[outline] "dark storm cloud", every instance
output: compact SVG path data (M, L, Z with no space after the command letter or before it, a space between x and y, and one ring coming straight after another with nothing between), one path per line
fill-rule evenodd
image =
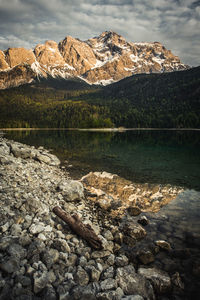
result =
M199 65L200 33L200 1L184 0L78 0L0 0L0 49L5 49L12 46L34 47L37 43L41 43L48 39L59 41L67 35L78 37L83 40L97 35L106 30L113 30L124 36L127 40L136 42L143 41L159 41L176 54L179 55L182 61L191 65Z

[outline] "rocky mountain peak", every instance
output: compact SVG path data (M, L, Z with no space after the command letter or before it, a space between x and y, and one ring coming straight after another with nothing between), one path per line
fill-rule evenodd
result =
M102 33L99 37L99 38L104 40L104 42L111 43L109 42L121 41L125 42L125 38L113 31L106 31Z
M94 53L90 46L86 43L78 39L74 38L70 36L67 36L64 40L59 43L59 50L65 61L69 66L72 69L76 70L77 74L82 74L93 67L96 62L96 58Z
M68 36L58 43L52 40L48 40L43 44L39 44L35 47L34 51L23 48L10 48L5 51L0 51L0 72L13 72L13 68L19 65L29 65L36 76L47 77L47 76L67 78L70 77L79 77L91 84L102 84L106 85L132 75L140 73L168 72L187 69L188 67L180 62L180 59L158 42L143 42L139 43L127 42L124 37L113 31L105 31L98 36L84 41ZM0 88L5 88L11 85L2 79L0 83ZM4 78L2 73L0 78ZM24 76L23 81L27 81ZM15 80L16 85L19 80ZM8 73L5 77L9 78ZM23 82L21 77L20 83Z
M58 48L58 44L55 41L49 40L43 44L39 44L35 47L34 52L36 56L37 61L44 66L55 66L62 65L64 64L64 60L60 53Z
M9 48L3 53L5 53L5 57L6 61L10 68L14 67L17 65L27 63L25 64L31 65L35 60L35 56L32 50L23 48Z

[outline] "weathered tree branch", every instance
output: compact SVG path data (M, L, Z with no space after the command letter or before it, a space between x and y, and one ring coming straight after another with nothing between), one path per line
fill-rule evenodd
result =
M53 212L59 217L66 223L69 225L72 230L84 239L89 243L91 247L98 250L103 249L102 243L101 241L89 224L84 225L77 214L76 214L72 216L68 214L59 207L57 206L53 208Z

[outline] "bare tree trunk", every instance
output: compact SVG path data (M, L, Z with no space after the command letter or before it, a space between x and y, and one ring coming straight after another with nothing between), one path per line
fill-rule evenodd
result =
M59 217L66 223L69 225L72 230L84 239L89 243L91 247L98 250L103 249L101 240L99 238L89 224L83 224L77 214L71 216L61 209L61 208L57 206L53 208L53 212Z

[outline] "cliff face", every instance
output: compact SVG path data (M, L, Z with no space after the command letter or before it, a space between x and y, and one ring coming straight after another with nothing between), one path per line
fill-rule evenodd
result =
M1 71L0 74L0 89L4 89L18 86L24 84L32 82L36 77L37 76L35 72L32 70L30 66L21 64L23 65L18 65L13 68L6 71Z
M10 68L17 66L15 65L23 64L27 64L31 65L35 60L35 56L32 50L28 50L23 48L9 48L4 52L5 54L5 58Z
M179 58L174 55L161 44L157 42L151 43L131 43L126 41L123 37L112 31L107 31L98 36L86 41L82 41L68 36L58 44L54 41L47 41L43 44L38 44L33 51L22 48L10 48L5 51L0 51L0 89L18 85L29 82L37 76L45 77L49 76L66 78L73 77L79 77L91 84L103 84L105 85L135 74L142 73L168 72L186 69L190 67L181 63Z
M80 41L76 39L69 36L59 43L59 49L64 58L65 62L70 66L71 70L75 70L77 75L79 75L83 74L94 66L96 62L96 58L92 48L85 42Z

